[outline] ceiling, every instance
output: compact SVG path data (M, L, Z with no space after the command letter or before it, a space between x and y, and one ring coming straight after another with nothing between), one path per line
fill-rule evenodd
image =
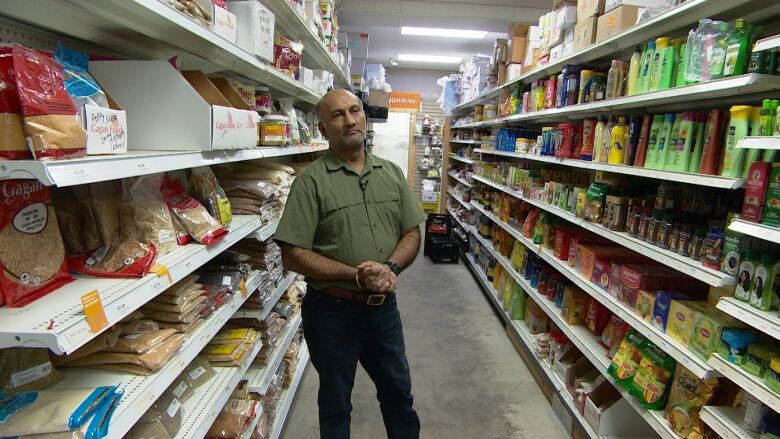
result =
M396 58L399 53L457 56L464 57L474 53L492 54L495 38L505 38L508 24L512 22L537 23L539 17L551 9L553 0L483 0L478 4L470 0L426 1L404 0L340 0L340 26L342 31L368 33L370 37L368 62L382 64L389 68L391 59ZM400 36L401 26L432 27L489 31L488 35L482 40L410 36ZM446 70L457 70L457 64L447 65L431 63L399 62L399 68Z

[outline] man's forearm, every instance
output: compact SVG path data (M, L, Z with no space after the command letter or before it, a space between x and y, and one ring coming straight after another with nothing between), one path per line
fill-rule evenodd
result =
M397 263L400 267L405 268L412 264L419 252L421 237L419 227L415 227L415 228L408 230L401 238L389 259Z
M307 277L318 280L331 281L349 280L354 281L358 269L318 254L310 250L285 244L282 247L282 257L285 268L294 271Z

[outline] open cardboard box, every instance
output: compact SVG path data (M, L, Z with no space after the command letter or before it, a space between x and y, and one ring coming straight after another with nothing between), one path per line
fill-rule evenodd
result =
M110 108L106 108L90 105L84 105L84 125L87 135L87 155L122 154L127 153L128 147L128 129L126 113L118 103L104 90Z
M656 434L631 406L609 382L604 382L591 392L586 399L584 415L585 419L600 437L607 436L652 436Z
M207 150L250 148L257 145L257 132L256 125L259 118L255 111L247 110L248 105L237 95L230 97L239 108L235 108L206 75L199 71L179 72L167 61L92 61L90 65L90 72L105 88L132 115L128 130L129 141L128 150Z

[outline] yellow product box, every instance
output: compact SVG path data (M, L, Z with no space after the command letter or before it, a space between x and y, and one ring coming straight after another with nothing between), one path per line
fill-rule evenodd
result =
M635 311L642 319L649 323L652 321L653 312L655 305L656 291L638 290L636 300Z
M703 305L694 311L693 324L693 329L690 341L690 348L702 359L707 360L712 353L717 351L721 341L722 329L739 327L743 326L735 319L722 312L710 305Z
M700 309L701 302L676 300L673 300L670 305L667 325L666 328L666 334L676 341L687 347L690 343L694 325L694 313Z
M588 295L579 289L573 286L567 286L564 290L561 314L564 319L568 324L575 325L584 325L586 312L587 301Z

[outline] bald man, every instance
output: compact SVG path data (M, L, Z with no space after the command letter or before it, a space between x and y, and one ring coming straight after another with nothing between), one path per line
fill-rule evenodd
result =
M395 294L397 276L415 260L420 248L419 224L425 220L425 216L411 191L401 170L397 165L367 153L364 147L366 123L362 102L347 90L332 90L318 102L319 130L329 142L329 150L300 174L294 182L275 238L281 245L285 267L306 276L309 287L302 308L304 333L313 364L319 375L320 387L318 396L320 436L326 439L346 439L350 437L351 395L358 360L374 382L388 438L410 439L419 437L420 423L413 406L410 372L406 356L402 327Z

